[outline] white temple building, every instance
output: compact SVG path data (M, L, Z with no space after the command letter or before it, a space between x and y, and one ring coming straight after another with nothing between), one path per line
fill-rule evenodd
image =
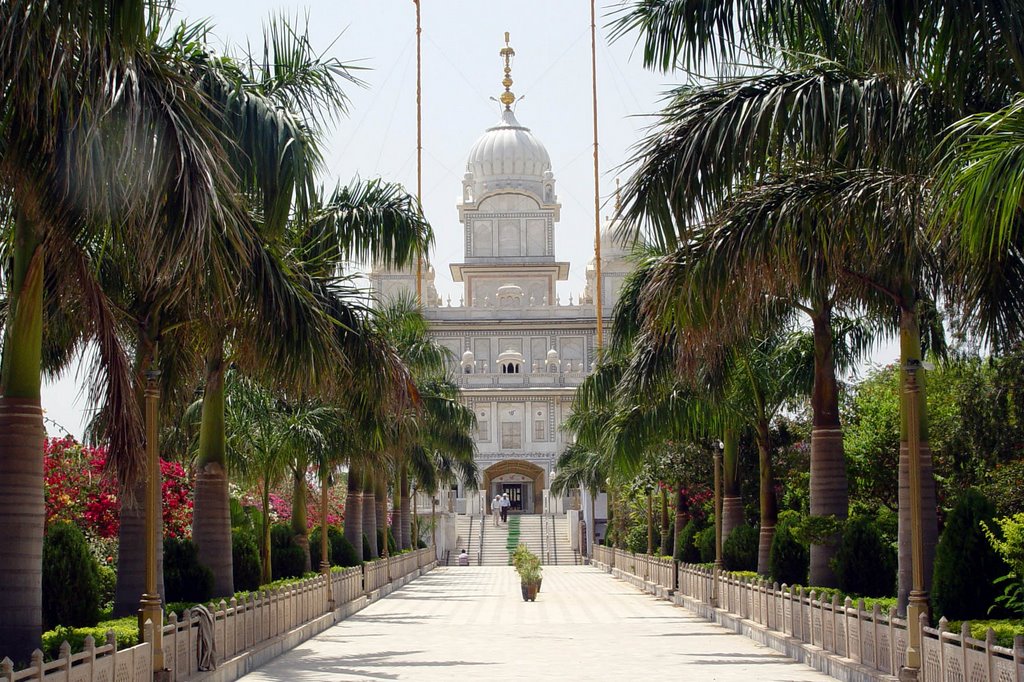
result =
M469 148L457 212L464 231L464 258L449 265L454 281L463 285L460 300L443 302L436 293L433 267L423 268L423 303L435 340L452 351L453 371L465 402L476 414L478 462L482 477L479 495L456 491L459 512L479 513L481 502L505 491L521 513L561 512L568 507L568 500L551 498L547 492L557 458L569 441L560 427L568 415L576 388L591 370L596 358L595 266L592 260L586 270L586 288L579 300L560 300L555 283L567 280L571 263L556 258L558 239L593 240L593 223L559 226L560 209L554 169L544 144L515 115L507 48L501 52L506 59L500 120L486 129ZM602 240L602 306L606 328L628 267L624 250L611 239L611 224L604 224ZM370 283L382 298L416 290L416 271L373 270Z

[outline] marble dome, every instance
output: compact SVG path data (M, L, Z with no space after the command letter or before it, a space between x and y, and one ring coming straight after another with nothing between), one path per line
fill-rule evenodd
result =
M546 172L551 170L550 158L545 147L529 129L518 122L513 111L507 109L502 112L501 122L488 129L475 143L471 149L468 157L466 171L472 174L477 181L486 181L491 179L504 178L530 179L539 181L543 179Z

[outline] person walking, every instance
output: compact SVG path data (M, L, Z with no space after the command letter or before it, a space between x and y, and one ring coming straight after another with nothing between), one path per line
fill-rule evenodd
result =
M503 493L500 501L501 521L506 523L508 519L508 511L511 504L510 500L507 493Z
M491 513L493 521L493 524L496 528L499 524L499 515L501 508L501 500L500 496L496 495L491 502Z

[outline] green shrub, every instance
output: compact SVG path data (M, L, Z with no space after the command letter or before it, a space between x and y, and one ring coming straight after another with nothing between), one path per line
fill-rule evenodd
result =
M660 527L656 533L656 538L659 543L659 551L662 555L671 556L677 559L674 547L673 527L671 525L666 533L661 533Z
M757 527L744 524L735 528L724 541L722 549L723 564L726 570L733 571L754 571L757 567L757 561L759 537L759 532Z
M304 549L294 543L294 532L289 524L276 524L271 527L271 575L273 581L298 577L304 573L305 569L306 554Z
M700 563L710 563L714 562L716 557L715 536L715 527L712 525L698 532L695 536L694 543L698 550Z
M985 640L989 628L994 630L996 638L996 645L1012 649L1015 635L1024 635L1024 622L1017 620L971 620L970 625L971 638ZM948 625L949 631L960 632L963 623L959 621L949 621Z
M101 610L111 608L115 597L117 576L115 570L109 566L98 564L99 598L99 603Z
M329 553L331 566L347 567L361 564L355 550L339 528L334 526L328 526ZM319 570L321 559L320 547L321 543L320 528L316 527L310 535L310 544L311 564L314 570Z
M673 557L676 561L680 561L688 563L697 563L701 559L699 550L696 544L696 541L699 530L696 520L691 519L683 528L676 539L675 538Z
M271 546L273 551L295 545L293 541L295 533L289 524L275 524L270 527L271 535Z
M44 627L51 628L61 625L68 626L92 626L98 622L100 605L100 579L98 573L98 565L91 552L84 536L77 526L65 521L49 525L44 539L42 561L42 603Z
M373 560L371 549L367 535L364 532L362 535L362 543L363 561L365 562Z
M204 602L210 599L213 591L214 580L213 571L199 563L197 548L191 540L180 538L165 538L164 543L164 582L167 602L180 601Z
M996 598L996 602L1008 611L1018 615L1024 615L1024 513L1018 513L1011 516L997 519L991 524L985 524L987 538L991 545L1007 564L1011 572L997 579L997 583L1005 592Z
M272 550L271 560L272 576L273 580L277 580L301 577L305 571L306 551L301 547L293 544Z
M239 529L232 532L232 564L233 580L236 591L252 591L259 587L261 576L261 562L258 548L255 538L249 531Z
M882 597L894 594L896 585L896 553L893 547L885 543L871 517L858 516L850 519L846 522L836 555L832 561L832 566L837 578L839 589L847 594L869 597Z
M801 522L797 512L787 511L780 514L770 550L769 571L772 580L781 584L793 585L806 583L809 567L809 549L798 540L794 532Z
M946 520L946 524L936 549L931 596L934 620L944 616L949 620L970 620L985 616L1001 591L993 582L1009 572L1009 568L987 540L983 524L991 526L995 513L995 506L979 492L971 489L962 496Z
M625 537L626 549L635 553L646 553L647 549L647 530L646 525L632 525L627 532Z
M426 548L428 546L424 540L423 539L419 539L416 543L417 548L420 549Z
M85 638L89 635L93 636L96 646L101 646L105 644L107 631L114 630L118 649L124 649L138 644L138 621L135 615L114 620L102 621L91 627L74 627L60 626L42 633L42 648L45 660L53 660L58 657L61 644L66 641L70 644L72 654L83 651Z

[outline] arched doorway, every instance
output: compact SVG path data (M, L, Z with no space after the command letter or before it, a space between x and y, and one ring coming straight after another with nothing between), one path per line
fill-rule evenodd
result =
M545 471L542 467L522 460L504 460L487 468L484 472L482 489L486 495L485 499L489 501L495 494L508 493L511 501L513 512L530 514L542 512Z

